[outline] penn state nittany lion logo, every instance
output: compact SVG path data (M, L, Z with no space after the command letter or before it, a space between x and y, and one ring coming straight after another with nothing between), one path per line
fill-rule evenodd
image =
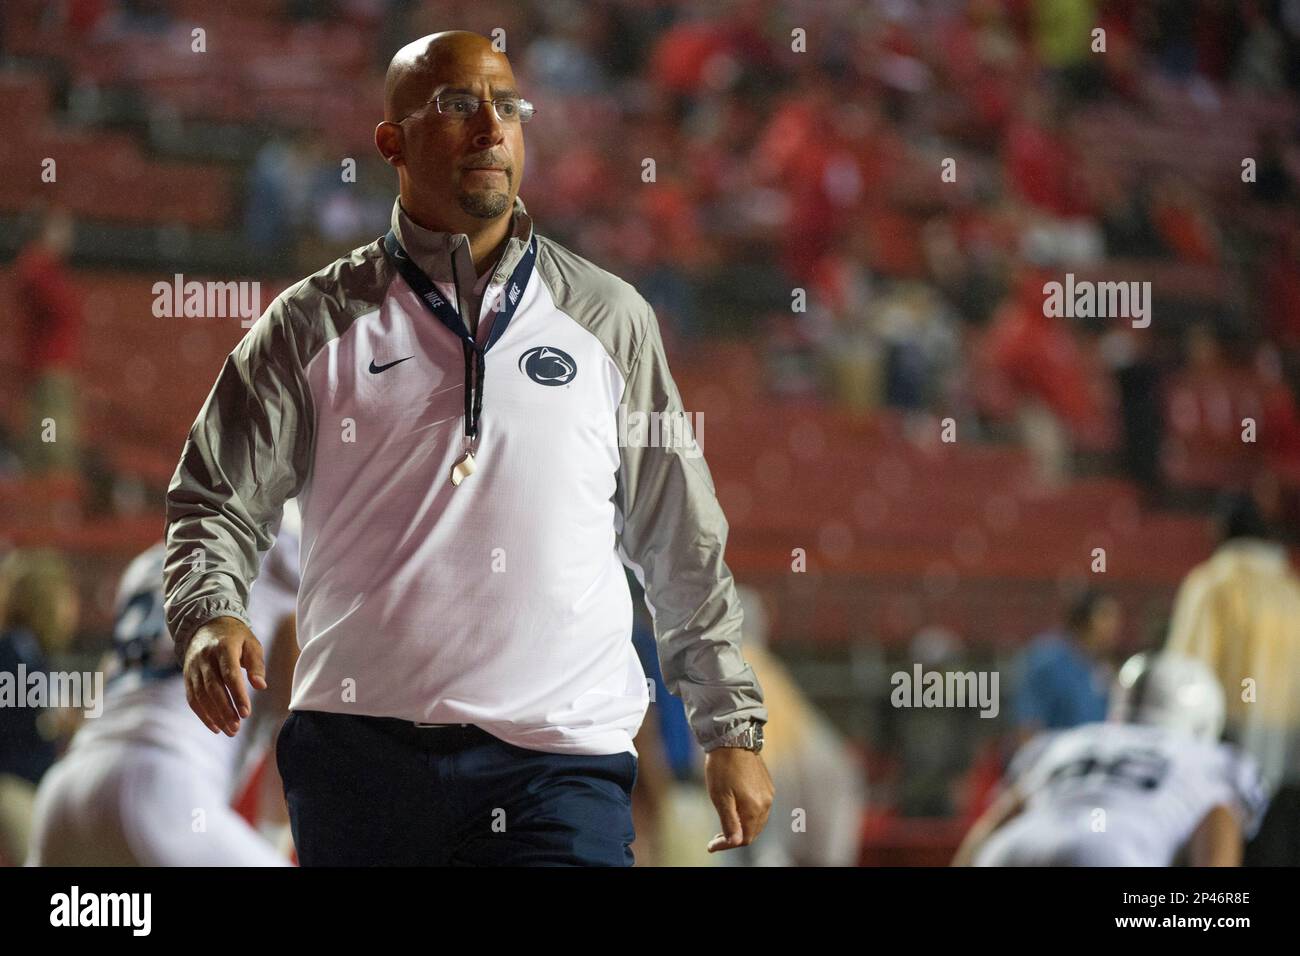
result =
M532 381L545 386L557 386L569 384L576 376L576 364L571 356L561 350L546 346L540 346L528 350L520 356L518 366Z

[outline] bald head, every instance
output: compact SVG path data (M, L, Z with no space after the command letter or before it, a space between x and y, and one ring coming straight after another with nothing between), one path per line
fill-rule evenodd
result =
M526 159L521 119L515 110L502 117L494 106L445 114L439 112L434 101L444 95L469 96L483 103L504 98L521 99L509 61L483 35L459 30L431 34L405 46L392 59L386 77L384 120L375 129L375 143L383 158L398 170L402 206L415 221L429 228L468 234L472 241L490 249L507 235Z
M434 89L448 77L465 68L473 68L486 60L495 60L498 69L512 76L508 60L504 54L493 49L491 41L482 35L468 31L454 30L431 34L406 45L395 54L387 70L385 89L385 121L395 122L417 110L431 99Z

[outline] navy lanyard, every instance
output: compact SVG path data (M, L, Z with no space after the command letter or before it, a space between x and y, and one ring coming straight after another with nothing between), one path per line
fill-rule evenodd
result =
M465 438L471 444L477 437L482 404L485 367L485 353L500 338L516 310L532 273L536 257L536 236L532 237L505 288L503 305L493 325L487 342L480 347L469 330L462 316L445 300L432 281L408 256L391 229L384 238L384 245L390 259L409 286L415 291L428 310L446 327L462 341L465 361Z

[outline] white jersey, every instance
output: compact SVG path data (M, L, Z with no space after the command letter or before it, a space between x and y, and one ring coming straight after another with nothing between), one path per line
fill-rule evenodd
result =
M979 851L975 865L1086 866L1171 866L1207 813L1216 806L1225 805L1236 813L1248 838L1257 830L1264 807L1264 796L1257 767L1249 756L1229 744L1207 743L1166 728L1137 724L1095 723L1035 737L1015 756L1007 776L1025 797L1024 810L996 832Z
M200 775L227 792L233 787L243 743L240 736L233 738L210 732L188 705L179 663L163 615L163 579L164 545L160 542L131 561L118 588L114 637L115 662L110 669L102 716L85 721L71 743L72 754L116 742L150 745L183 755ZM253 631L269 657L278 625L294 611L298 587L300 518L295 504L288 502L275 544L266 556L251 593L249 612ZM260 692L251 689L254 709Z

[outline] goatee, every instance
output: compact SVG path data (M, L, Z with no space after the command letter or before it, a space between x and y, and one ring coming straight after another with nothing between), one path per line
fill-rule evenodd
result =
M464 212L477 218L492 219L499 217L510 207L510 200L508 194L494 191L485 193L467 193L463 192L458 195L458 202Z

